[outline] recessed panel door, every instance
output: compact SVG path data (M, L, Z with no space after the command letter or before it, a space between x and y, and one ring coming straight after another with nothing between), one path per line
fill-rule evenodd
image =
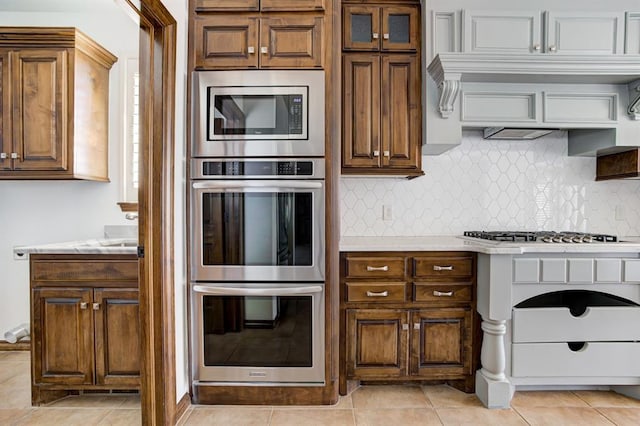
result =
M241 17L219 16L214 16L194 19L194 35L195 67L202 69L251 68L257 68L259 52L258 39L258 17Z

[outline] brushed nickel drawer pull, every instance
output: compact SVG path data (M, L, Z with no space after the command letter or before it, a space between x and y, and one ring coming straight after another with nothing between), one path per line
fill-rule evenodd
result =
M367 297L388 297L388 291L379 292L375 292L367 291L366 293Z
M402 324L402 330L406 331L407 330L409 329L409 325L407 324Z
M455 294L454 293L453 291L443 292L435 290L434 289L433 294L434 296L439 297L451 297Z
M415 331L416 330L420 330L420 323L414 323L413 327Z
M100 308L100 303L94 303L92 304L93 310L99 310Z
M433 268L434 271L453 271L454 267L451 265L444 266L434 265Z
M390 268L386 265L384 266L378 267L368 266L366 267L367 271L371 272L374 271L388 271L389 269Z
M87 309L88 305L88 303L86 302L81 302L80 305L80 309L84 310Z

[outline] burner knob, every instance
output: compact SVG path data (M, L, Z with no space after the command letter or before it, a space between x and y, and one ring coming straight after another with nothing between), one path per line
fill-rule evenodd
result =
M559 243L562 242L562 238L559 236L554 236L556 237L552 237L552 241L555 243Z
M546 243L550 243L553 242L551 237L547 236L543 237L542 236L541 241L542 241Z
M582 241L586 243L590 243L593 242L593 237L588 235L583 237Z
M574 236L572 239L573 242L576 243L580 243L584 242L584 237L578 236Z
M566 243L570 243L574 241L573 240L572 237L568 236L564 236L562 237L561 238L562 242Z

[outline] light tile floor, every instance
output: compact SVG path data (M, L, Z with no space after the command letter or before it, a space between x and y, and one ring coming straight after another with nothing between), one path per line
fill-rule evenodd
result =
M559 391L517 392L512 401L512 408L507 410L486 410L474 395L466 394L444 385L434 386L362 386L332 406L191 406L180 421L179 425L276 425L280 426L323 425L337 426L348 425L392 426L429 425L600 425L640 425L640 401L611 392L589 391ZM124 394L71 396L43 407L30 407L30 377L29 354L25 352L0 352L0 425L139 425L141 421L139 396Z

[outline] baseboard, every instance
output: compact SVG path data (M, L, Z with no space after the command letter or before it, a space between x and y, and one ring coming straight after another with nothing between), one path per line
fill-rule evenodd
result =
M191 398L189 393L188 392L183 395L183 396L178 402L176 405L175 418L176 423L177 423L191 405Z
M30 341L22 341L14 343L10 343L4 340L0 340L0 351L30 351L31 347Z

